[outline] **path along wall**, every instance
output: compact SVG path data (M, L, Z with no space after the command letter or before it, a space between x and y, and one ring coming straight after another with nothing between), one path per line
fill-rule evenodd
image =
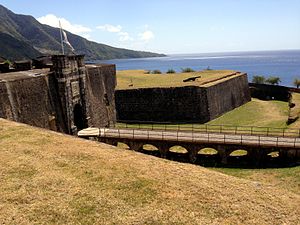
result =
M203 123L215 118L251 100L246 73L240 75L225 79L225 81L219 81L214 84L203 86L190 86L166 88L146 88L126 90L117 90L115 94L116 100L117 120L122 121L170 122L196 122Z

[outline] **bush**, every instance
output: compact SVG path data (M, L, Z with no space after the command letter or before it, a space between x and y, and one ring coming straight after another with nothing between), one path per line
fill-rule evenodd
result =
M269 84L276 85L278 85L281 81L279 77L274 77L272 76L268 78L268 80L267 78L265 82Z
M154 70L153 69L152 74L161 74L161 71L159 70Z
M182 68L182 72L184 73L195 72L192 68Z
M298 89L300 85L300 79L295 78L293 83Z
M151 70L147 70L146 72L145 70L145 74L151 74Z
M253 83L260 84L264 84L265 82L265 77L263 76L253 76L252 81Z
M172 69L170 69L165 73L169 74L173 74L177 72L176 71Z

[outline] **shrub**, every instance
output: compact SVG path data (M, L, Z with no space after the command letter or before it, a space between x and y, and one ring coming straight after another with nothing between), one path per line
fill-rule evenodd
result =
M253 83L260 84L264 84L265 82L265 77L263 76L253 76L252 81Z
M173 74L177 72L176 71L172 69L170 69L165 73L169 74Z
M195 72L193 69L188 67L189 68L182 68L182 72L185 73L191 72Z
M298 89L300 85L300 79L295 78L293 83Z
M161 74L161 71L159 70L154 70L153 69L152 74Z
M151 70L147 70L146 72L145 70L145 74L150 74L151 72Z
M274 85L278 85L281 81L279 77L274 77L272 76L265 80L266 83Z

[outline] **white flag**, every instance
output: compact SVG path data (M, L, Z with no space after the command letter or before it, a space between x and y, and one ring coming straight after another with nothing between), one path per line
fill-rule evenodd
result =
M66 32L63 30L62 31L64 38L63 42L67 44L71 49L73 52L75 50L68 40Z
M59 20L59 23L60 29L62 36L63 34L63 39L64 40L60 40L65 43L71 48L72 52L76 51L75 50L68 40L66 32L63 30L61 24ZM63 48L63 44L62 43L62 48ZM63 50L63 54L64 54L64 50ZM62 39L62 37L60 38Z

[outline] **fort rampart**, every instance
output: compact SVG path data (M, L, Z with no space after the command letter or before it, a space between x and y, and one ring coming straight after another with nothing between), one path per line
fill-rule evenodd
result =
M101 65L85 66L83 56L70 56L58 55L52 57L53 67L50 69L42 69L0 74L0 117L40 127L71 134L76 134L78 130L91 126L103 127L115 123L116 117L114 95L114 91L116 83L116 72L115 65Z
M247 74L240 74L235 76L200 86L192 85L179 87L157 88L142 88L126 90L116 90L116 101L117 119L120 121L140 121L163 122L196 122L203 123L211 120L237 107L242 105L251 100L250 92L248 87Z

